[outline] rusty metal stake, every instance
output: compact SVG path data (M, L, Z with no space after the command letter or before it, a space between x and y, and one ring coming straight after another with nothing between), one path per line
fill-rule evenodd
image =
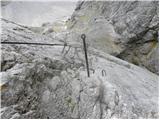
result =
M88 77L90 77L89 67L88 60L87 51L86 44L85 40L86 36L85 34L82 34L81 37L83 41L83 43L85 55L86 64L87 72Z

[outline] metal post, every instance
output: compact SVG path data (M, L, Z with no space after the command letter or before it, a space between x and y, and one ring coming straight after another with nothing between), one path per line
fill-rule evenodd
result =
M81 37L83 41L83 43L85 55L86 64L87 72L88 77L90 77L89 67L88 60L87 51L86 44L85 40L86 36L85 34L82 34Z

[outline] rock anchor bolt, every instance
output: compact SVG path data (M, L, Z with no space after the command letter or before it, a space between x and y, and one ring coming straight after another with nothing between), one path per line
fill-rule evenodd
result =
M90 77L89 67L88 60L87 51L86 44L85 40L86 36L85 34L82 34L81 37L83 41L83 43L85 55L86 64L87 72L88 77Z

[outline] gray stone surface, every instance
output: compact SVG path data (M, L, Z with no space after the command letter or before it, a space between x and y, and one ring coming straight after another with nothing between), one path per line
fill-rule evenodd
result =
M24 118L28 119L35 118L58 118L56 119L65 118L138 118L158 118L158 76L144 68L139 67L103 52L92 47L88 47L88 53L91 76L89 79L87 76L84 61L84 54L81 46L78 47L71 44L70 50L69 47L57 46L51 47L28 45L2 45L2 55L3 57L2 62L1 81L1 118ZM47 36L34 33L27 28L5 20L1 20L3 29L2 36L2 41L37 42L47 42L52 43L61 42L56 39L52 39ZM10 62L14 62L12 66L10 66Z
M158 1L82 1L77 4L77 7L71 18L68 22L68 28L76 34L86 33L89 45L95 48L130 62L135 64L141 66L145 67L151 71L158 74L158 65L159 67L158 60L158 48L159 50L158 41L159 18L158 13ZM76 36L73 38L76 39ZM145 52L140 51L146 51Z

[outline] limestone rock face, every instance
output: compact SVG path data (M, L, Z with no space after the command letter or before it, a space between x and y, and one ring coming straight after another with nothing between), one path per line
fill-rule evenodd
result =
M45 46L23 45L4 45L3 43L1 47L2 51L2 69L0 73L1 77L1 117L4 118L57 118L106 118L158 118L158 77L156 74L115 57L94 48L89 47L88 51L89 63L91 76L89 79L86 74L86 69L84 63L84 55L82 47L79 47L71 45L64 48L63 46ZM60 43L60 41L56 39L52 39L48 36L36 34L31 31L26 27L17 24L6 20L1 20L3 29L1 41L20 42L31 42Z
M158 74L158 48L159 50L158 41L158 30L159 26L158 13L158 1L80 1L77 5L76 9L68 23L68 27L72 31L76 31L77 34L81 33L85 33L87 36L87 40L89 41L89 45L94 47L105 52L118 57L125 60L140 66L144 66L151 71Z

